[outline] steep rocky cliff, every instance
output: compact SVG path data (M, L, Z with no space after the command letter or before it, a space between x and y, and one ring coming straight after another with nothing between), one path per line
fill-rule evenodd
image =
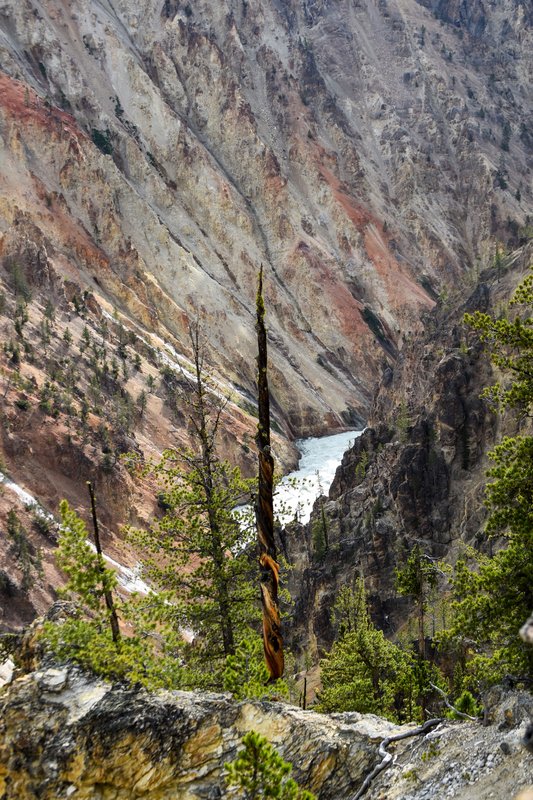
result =
M1 466L53 511L62 495L84 507L84 480L96 480L111 553L125 557L116 536L118 523L145 519L154 509L154 487L138 492L116 457L131 448L150 454L187 437L184 409L176 406L174 379L164 370L191 357L187 325L198 316L204 319L219 385L234 398L224 419L224 449L248 468L254 427L255 283L260 262L266 269L273 405L276 428L284 439L360 423L369 413L376 382L421 328L421 316L457 281L476 272L479 262L492 255L496 237L515 241L524 236L531 203L531 10L517 0L468 3L403 0L304 0L144 1L133 6L125 0L0 0L0 326L5 347L1 355ZM20 595L21 569L4 526L1 547L6 567L1 590L6 600L17 596L25 620L51 598L57 578L50 556L53 544L39 530L30 532L30 548L44 550L44 576L28 606ZM448 538L446 469L439 461L431 473L441 488L437 536ZM389 555L390 529L376 521L377 551ZM279 437L275 447L281 464L289 465L295 453ZM406 480L392 492L412 515ZM441 366L441 381L455 380L456 358ZM0 495L0 517L9 510L11 499ZM405 475L420 472L415 462L405 465ZM431 512L418 508L416 521Z
M385 737L409 731L371 715L351 714L321 715L276 702L234 702L229 695L179 692L148 693L143 690L106 684L68 667L45 666L0 689L0 795L7 800L57 800L63 798L130 800L136 798L187 800L224 798L223 765L235 757L243 734L253 729L265 736L294 767L293 776L321 800L347 800L354 797L370 770L380 761L376 748ZM531 696L497 691L491 699L491 726L482 728L480 724L445 721L424 738L416 737L394 744L394 766L375 781L365 796L370 800L420 800L437 797L476 800L489 797L512 799L517 791L533 783L533 758L521 745L528 712L532 709Z
M392 636L404 624L409 610L407 601L394 590L394 571L418 542L429 555L453 563L463 543L487 548L482 528L486 512L483 502L489 448L503 432L513 433L513 419L501 420L479 396L493 377L488 356L462 320L465 311L490 311L503 306L532 262L533 250L529 245L507 256L508 273L502 276L495 270L487 271L466 302L462 302L463 289L451 295L427 317L425 334L403 350L394 368L388 371L376 395L369 427L344 456L327 499L318 502L308 527L291 526L282 538L289 560L298 565L290 577L292 593L297 599L295 619L308 621L302 642L313 652L331 644L334 632L330 623L331 608L340 587L353 585L357 575L364 575L377 624ZM329 550L316 547L317 535L322 538L325 526ZM432 612L439 620L443 610L437 604Z
M494 233L522 225L530 203L529 158L531 40L527 4L506 0L491 4L431 3L434 13L414 0L318 2L188 2L147 0L133 8L125 1L46 2L2 0L1 28L2 231L14 237L21 212L29 215L43 237L48 257L82 287L101 294L140 324L186 349L186 322L199 311L208 314L213 346L222 375L251 393L254 376L253 302L258 264L263 261L268 276L273 388L281 415L293 433L317 432L365 416L380 365L416 327L420 310L429 307L434 292L485 256Z

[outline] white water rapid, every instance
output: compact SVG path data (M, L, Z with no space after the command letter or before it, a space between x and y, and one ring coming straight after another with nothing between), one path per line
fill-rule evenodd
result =
M282 478L276 489L274 501L275 514L283 525L295 519L302 523L308 522L314 502L320 494L327 494L344 453L363 431L359 430L341 433L323 437L303 439L296 442L301 455L298 469Z
M349 431L324 437L303 439L296 442L301 455L298 469L284 477L277 486L274 500L275 512L278 519L284 524L296 519L305 524L309 519L313 504L320 493L327 494L337 467L340 463L344 452L357 437L361 435L362 431ZM142 580L140 565L130 568L120 564L109 556L104 556L109 564L116 569L119 584L129 592L149 593L151 590L148 584ZM55 519L32 495L0 471L0 485L14 493L25 506L32 508L35 513L51 520Z

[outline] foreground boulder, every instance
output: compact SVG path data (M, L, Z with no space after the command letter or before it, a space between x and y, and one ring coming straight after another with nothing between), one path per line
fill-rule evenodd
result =
M60 798L118 800L145 798L152 800L214 800L225 796L223 774L225 762L235 757L243 735L252 728L268 738L284 758L294 764L293 777L323 800L347 800L354 797L366 776L381 759L376 748L382 739L409 728L399 727L374 716L355 713L321 715L276 702L257 701L235 702L229 695L199 692L148 692L144 690L106 683L70 667L44 667L10 681L0 691L0 797L4 800L56 800ZM451 797L475 800L481 797L509 798L533 783L533 756L520 744L533 704L530 695L501 692L494 697L489 726L445 721L426 736L407 739L390 748L394 755L393 766L378 777L364 797L370 800Z
M0 797L21 800L38 797L47 800L65 797L129 799L134 798L216 798L224 796L223 765L237 754L242 736L251 728L263 734L277 747L285 759L294 763L294 776L322 798L348 797L376 761L376 743L395 729L393 725L376 717L353 714L335 719L278 703L262 702L235 703L228 695L193 692L149 692L110 684L86 676L74 669L48 668L24 676L5 687L0 695Z

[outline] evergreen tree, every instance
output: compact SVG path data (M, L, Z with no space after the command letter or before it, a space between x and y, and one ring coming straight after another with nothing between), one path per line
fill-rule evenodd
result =
M64 596L78 599L84 607L96 614L102 611L105 606L104 597L106 593L113 592L117 585L116 572L107 568L103 556L94 549L90 543L88 530L84 522L71 507L65 499L60 504L61 523L59 544L56 555L58 565L66 575L68 580L62 592Z
M469 642L473 657L467 668L475 689L496 681L507 673L533 679L533 652L518 636L519 627L533 608L533 436L524 434L506 438L489 454L495 465L487 473L492 480L487 487L486 493L490 514L486 529L489 536L504 537L505 545L492 557L470 553L475 563L471 566L462 558L457 565L453 582L454 618L446 638ZM479 312L466 316L466 320L478 333L490 352L493 363L503 371L504 379L485 390L484 394L501 412L512 409L519 422L531 416L533 405L533 275L529 275L516 290L510 308L511 314L497 319Z
M158 629L151 616L146 614L135 602L119 605L121 616L134 629L131 636L117 639L110 624L110 610L106 601L106 594L114 593L117 585L116 571L106 567L103 556L94 550L89 543L87 529L84 522L64 499L60 505L61 523L57 560L68 579L61 594L75 601L77 606L76 614L60 623L45 622L42 641L60 658L71 660L99 674L112 679L126 679L134 683L140 683L149 688L178 688L189 683L191 679L178 660L171 631Z
M230 691L237 700L256 697L287 695L288 691L287 683L279 679L273 683L269 683L269 672L264 660L262 639L251 631L250 634L239 642L235 654L227 656L223 677L223 687L225 691Z
M269 799L286 800L315 800L315 796L311 793L300 788L296 782L290 776L292 765L284 761L267 739L253 730L243 737L242 743L245 748L240 751L234 761L225 765L226 773L227 796L244 800L265 800Z
M396 570L396 589L401 595L410 596L414 599L417 608L418 628L418 654L422 659L426 659L425 642L425 614L427 610L428 594L436 588L438 580L438 569L436 565L423 551L418 543L413 548L404 565Z
M144 574L158 592L157 608L160 620L192 635L193 643L183 644L184 656L189 664L209 666L204 672L204 681L210 686L221 686L225 658L234 654L239 641L259 622L258 593L253 581L253 567L247 548L250 534L235 508L250 499L254 482L242 478L239 469L220 459L217 448L219 423L227 401L209 375L205 362L205 348L197 325L191 331L195 374L183 374L191 432L198 448L166 449L160 462L144 469L152 472L159 481L165 514L146 531L130 531L131 537L145 554L143 564Z
M329 654L321 661L321 672L322 690L319 695L319 709L326 712L355 710L364 713L375 713L393 719L413 719L420 713L416 703L420 681L413 656L386 639L382 631L373 625L368 611L364 581L359 578L354 592L344 588L334 609L333 618L340 635Z

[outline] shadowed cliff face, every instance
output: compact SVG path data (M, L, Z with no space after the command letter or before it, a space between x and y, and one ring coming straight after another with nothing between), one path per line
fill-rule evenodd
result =
M2 9L0 124L4 166L0 188L1 231L16 237L16 215L26 211L45 239L48 254L60 274L104 297L146 329L160 333L185 351L187 322L198 313L207 315L219 372L248 392L253 392L255 341L253 311L257 269L265 264L275 407L287 432L302 435L361 420L368 413L373 383L408 334L417 331L420 312L431 306L434 293L486 255L493 235L505 234L504 219L521 226L530 200L525 141L531 104L527 78L532 48L524 6L508 0L493 4L432 3L438 17L413 0L269 2L146 0L134 7L127 1L71 3L3 0Z
M420 4L432 10L437 18L466 31L476 39L480 39L489 31L489 36L503 39L513 23L518 21L525 25L530 25L533 19L533 10L530 4L520 0L498 5L505 6L504 12L511 17L499 17L501 27L495 26L491 5L483 0L417 0Z
M378 390L369 427L345 454L322 510L316 505L308 527L286 531L284 542L289 560L296 564L290 587L296 601L295 620L307 620L297 629L296 638L312 651L330 647L334 634L330 613L340 587L353 586L357 576L364 576L376 623L388 634L395 634L407 619L410 604L395 591L395 571L418 542L426 554L453 564L464 541L482 549L487 546L483 531L486 512L483 500L489 461L486 453L502 434L515 432L513 418L502 418L495 414L480 397L482 390L494 381L491 365L475 334L463 324L463 313L476 310L492 312L506 302L531 263L531 245L508 257L514 268L502 279L495 270L484 273L482 282L464 303L458 292L428 316L425 333L418 341L405 348ZM325 556L318 552L313 543L325 523L330 547Z

